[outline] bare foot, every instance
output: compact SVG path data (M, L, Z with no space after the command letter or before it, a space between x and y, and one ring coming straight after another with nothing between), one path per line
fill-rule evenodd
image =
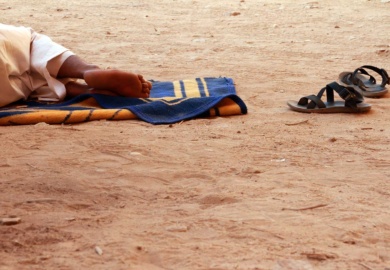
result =
M115 94L120 96L141 98L145 98L149 97L152 84L148 82L140 75L128 72L117 70L107 70L94 69L85 71L83 76L85 81L89 87L95 90L101 90L113 92Z
M65 85L67 94L67 98L72 98L82 94L90 93L90 89L88 85L84 84L82 84L72 81L70 81Z
M84 94L89 94L91 93L96 94L100 94L113 96L117 96L119 95L109 90L99 90L91 88L86 84L79 83L71 81L72 82L69 82L65 85L67 93L67 98L71 98Z

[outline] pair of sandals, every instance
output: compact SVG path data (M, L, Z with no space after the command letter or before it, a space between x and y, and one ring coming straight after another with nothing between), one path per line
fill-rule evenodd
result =
M388 90L385 86L390 83L389 74L383 69L368 65L365 65L358 68L353 72L342 72L339 76L339 82L332 82L321 89L317 95L311 95L303 97L297 102L295 101L288 101L287 103L290 108L295 111L309 113L360 113L369 111L371 109L371 105L363 102L365 97L372 98L377 98L386 94ZM382 82L379 84L375 78L367 71L373 71L381 76ZM340 101L335 101L334 96L334 91L344 100ZM326 102L321 99L326 91Z

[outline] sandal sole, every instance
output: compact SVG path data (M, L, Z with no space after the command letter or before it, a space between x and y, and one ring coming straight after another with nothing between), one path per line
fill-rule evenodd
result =
M324 102L326 104L326 108L319 108L309 109L304 106L300 105L298 105L298 103L299 102L291 100L287 102L287 105L294 111L306 113L362 113L367 112L371 109L371 105L366 103L363 103L357 104L357 108L355 108L345 107L345 103L342 101L336 101L332 103Z

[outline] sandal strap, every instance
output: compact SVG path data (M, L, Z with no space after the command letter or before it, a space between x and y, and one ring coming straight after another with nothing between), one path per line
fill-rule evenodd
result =
M390 81L389 76L386 70L381 68L378 68L374 66L368 65L363 65L355 70L351 76L351 81L355 84L360 86L364 86L364 83L359 80L356 76L358 73L359 72L370 77L369 81L373 84L376 84L376 79L365 70L365 69L369 69L374 71L379 74L382 78L381 86L383 87L387 84L390 84Z
M317 105L318 107L319 108L326 108L326 107L325 103L321 100L321 97L319 97L316 95L311 95L303 97L298 101L298 105L305 106L307 106L308 109L314 109Z
M334 102L334 91L337 92L342 99L345 100L345 105L346 107L357 108L357 103L362 103L364 99L362 95L352 87L346 87L341 85L336 82L332 82L332 83L326 85L326 88L327 102ZM322 89L320 92L321 93Z
M374 77L367 72L364 68L360 67L359 67L351 74L350 75L350 79L354 85L364 86L363 82L355 76L359 73L362 74L369 76L369 82L372 84L376 84L376 80L375 77Z

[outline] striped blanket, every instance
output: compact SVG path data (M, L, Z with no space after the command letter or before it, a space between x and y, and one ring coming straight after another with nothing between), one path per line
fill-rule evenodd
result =
M223 116L246 114L247 108L244 102L237 96L233 80L225 77L217 78L200 78L168 82L152 81L153 87L150 98L129 98L103 95L99 94L85 94L61 103L51 104L35 102L27 102L6 107L0 109L0 125L23 125L44 122L50 124L70 124L96 120L118 120L139 119L154 124L169 124L200 117Z

